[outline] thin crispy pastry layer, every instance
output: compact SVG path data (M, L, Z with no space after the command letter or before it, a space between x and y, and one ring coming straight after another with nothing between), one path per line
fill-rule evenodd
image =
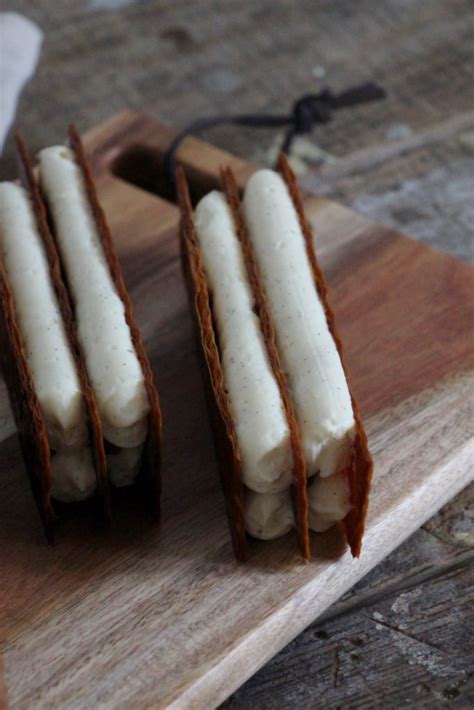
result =
M337 332L334 315L329 304L326 284L315 253L311 228L306 218L301 197L297 185L296 178L283 152L279 157L278 168L287 186L295 207L304 236L308 255L318 293L324 308L329 329L335 341L349 387L356 426L356 433L352 460L348 471L350 484L352 509L343 522L347 539L354 557L360 557L361 545L368 505L368 499L373 470L373 462L368 447L367 437L361 420L359 408L352 392L348 371L344 360L342 343Z
M23 138L17 133L16 139L17 149L20 160L22 175L22 180L28 190L39 234L42 240L48 261L52 283L58 300L69 344L71 348L79 378L87 415L89 429L94 455L94 460L98 484L98 489L105 519L110 519L111 515L110 496L107 473L106 458L101 423L96 400L89 382L85 366L85 362L76 332L73 313L68 294L63 279L58 252L48 224L46 209L40 191L39 186L34 174L32 161Z
M268 311L265 295L254 256L246 224L243 217L237 184L234 175L229 167L221 171L221 177L225 194L237 228L237 235L243 250L246 268L254 298L256 313L260 321L263 335L272 370L276 380L284 407L290 433L293 458L293 483L296 514L298 540L301 552L305 560L310 558L310 545L308 517L307 472L301 437L298 428L276 344L275 334Z
M35 390L21 336L16 320L14 303L3 260L0 256L0 353L2 369L6 383L18 431L22 451L33 494L38 507L48 540L52 542L54 529L55 515L51 500L52 477L51 458L46 426Z
M180 232L182 244L183 263L190 299L194 307L199 341L202 347L203 367L205 375L207 400L211 415L215 445L228 515L231 535L236 558L243 561L247 555L247 543L246 539L241 468L241 458L235 429L224 384L224 378L218 349L215 337L210 298L194 225L193 212L187 182L182 168L178 167L176 174L177 193L181 211L181 225Z
M84 149L77 129L72 124L69 129L69 135L70 145L75 157L76 162L83 176L87 196L96 224L104 252L116 290L124 305L126 321L130 329L133 344L142 369L150 409L148 417L148 433L142 465L142 471L150 489L152 503L155 512L158 516L160 511L161 481L160 469L161 459L161 437L162 419L158 393L154 385L152 371L139 330L134 320L132 304L124 281L121 266L116 254L110 230L103 211L99 203L95 184L91 171L87 162Z

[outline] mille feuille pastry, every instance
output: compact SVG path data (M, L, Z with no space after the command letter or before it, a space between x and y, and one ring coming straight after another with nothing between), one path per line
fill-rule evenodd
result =
M54 241L48 227L44 205L23 142L18 142L28 177L30 196L12 183L7 188L8 195L16 190L17 198L2 215L2 229L13 245L22 226L21 219L30 225L29 242L4 255L4 290L14 291L11 305L17 320L19 338L25 345L25 368L30 377L29 389L37 396L40 413L48 425L51 418L60 428L65 426L65 414L71 415L62 401L72 387L74 371L67 360L65 343L53 362L60 361L61 367L53 367L49 358L65 325L78 363L81 367L83 387L93 405L94 437L100 452L101 479L106 490L109 481L116 487L131 485L139 477L149 490L155 509L159 508L160 480L159 473L161 417L158 395L154 386L150 367L139 332L133 320L132 310L108 227L97 199L96 191L77 132L72 128L70 132L71 149L63 146L42 151L40 155L40 181L47 196L55 234ZM63 492L67 470L57 454L69 454L65 444L58 451L54 430L47 425L47 436L53 464L52 474L44 471L44 463L35 462L33 475L44 481L52 478L47 497L51 509L51 498L69 501L83 499L93 491L90 476L80 472L75 461L68 462L76 478L82 478L82 490ZM62 294L63 310L59 317L49 295L41 300L32 287L20 277L13 281L16 272L26 274L37 273L39 263L42 267L43 292L53 279L55 288ZM42 400L41 394L47 384L60 402L52 416L49 411L53 397ZM33 259L28 253L36 236L36 252L40 255L47 251L49 262L28 263ZM13 401L17 395L17 377L8 386ZM66 278L69 296L62 280L58 251ZM78 446L85 463L92 459L83 452L88 448ZM31 431L30 438L34 444L38 433ZM54 325L53 336L47 326L50 322ZM20 433L22 429L22 418L17 416ZM31 214L31 204L36 216L36 226ZM18 190L23 211L19 209ZM36 348L33 359L31 342ZM77 418L76 427L82 426ZM12 328L8 339L12 341Z
M88 374L96 397L104 434L109 475L112 484L119 487L131 484L137 476L144 456L150 459L148 469L154 470L158 466L160 419L158 396L153 384L151 370L138 330L133 321L132 308L113 246L111 235L98 202L95 189L78 135L73 129L70 134L71 148L56 145L39 152L39 180L48 206L56 242L74 310L78 337L83 350Z
M185 264L206 363L216 442L235 552L239 559L246 556L246 533L261 540L280 537L296 526L302 556L309 558L309 528L319 533L342 521L353 555L359 556L372 472L372 462L356 404L350 393L333 315L329 307L324 281L315 256L311 232L304 215L295 179L284 156L280 157L279 173L261 169L248 180L242 204L230 169L223 172L224 193L213 191L201 199L193 214L183 170L176 174L182 214L182 239Z
M90 387L77 339L69 299L62 279L59 259L47 222L47 216L24 143L19 138L18 145L26 187L9 182L0 183L0 299L1 311L0 332L2 367L19 433L21 446L33 492L49 539L52 535L56 513L53 500L65 502L86 500L97 491L100 495L105 516L110 517L110 507L102 429L95 399Z

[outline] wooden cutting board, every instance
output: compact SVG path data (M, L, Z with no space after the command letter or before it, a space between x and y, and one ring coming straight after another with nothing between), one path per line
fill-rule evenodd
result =
M149 191L167 192L160 174L162 154L173 132L142 116L126 111L88 133L85 140L98 178L99 194L110 221L161 396L164 421L164 481L163 520L159 527L133 512L120 512L110 532L98 532L84 519L64 523L54 547L46 545L23 470L3 382L0 387L0 455L2 479L0 505L0 637L7 694L13 708L177 707L207 708L218 704L468 483L472 476L473 446L469 408L473 392L474 270L469 266L366 219L330 201L307 195L306 207L314 227L318 253L329 282L330 293L375 460L375 476L362 558L354 562L334 531L317 537L318 560L305 565L300 560L292 536L273 543L255 543L253 558L244 566L233 559L218 479L190 315L181 275L177 234L178 214L176 205ZM180 153L196 195L215 185L219 164L231 163L242 185L253 167L202 142L188 138Z

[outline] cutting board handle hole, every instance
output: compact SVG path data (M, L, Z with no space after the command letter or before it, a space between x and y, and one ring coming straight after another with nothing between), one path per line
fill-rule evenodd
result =
M161 197L170 202L175 202L172 187L166 179L163 172L163 164L162 155L155 149L142 145L137 144L129 146L117 156L111 165L111 172L119 178L136 186L141 189Z
M163 171L163 160L164 152L156 148L140 144L135 144L126 147L113 161L110 166L110 170L114 175L127 182L132 184L141 189L161 197L169 202L176 204L174 191ZM219 187L219 177L203 173L198 169L183 163L189 184L192 202L196 204L199 199L211 190Z

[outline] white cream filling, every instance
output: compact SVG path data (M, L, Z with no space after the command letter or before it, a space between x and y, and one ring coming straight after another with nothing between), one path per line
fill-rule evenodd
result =
M295 525L294 516L291 499L291 494L289 489L283 491L271 493L258 493L249 489L245 490L244 506L246 529L251 536L259 539L268 540L280 537L288 533Z
M298 217L284 181L278 174L270 170L261 170L253 174L246 186L243 204L245 218L266 294L268 306L276 334L278 347L286 375L302 439L308 467L308 475L330 476L339 470L348 456L352 445L355 425L349 391L336 345L329 331L324 310L316 290Z
M246 530L251 536L261 539L272 539L285 535L295 524L290 490L273 493L258 493L246 489L245 494L245 512ZM309 527L316 532L323 532L332 527L335 523L344 519L350 509L350 492L348 479L345 474L337 473L323 479L319 474L313 478L308 488L308 508Z
M86 196L82 176L71 151L62 145L42 150L39 155L41 183L50 206L55 225L58 247L61 253L74 303L79 338L84 350L88 372L97 400L105 437L111 443L120 447L134 447L145 442L148 428L147 415L149 408L142 370L133 345L122 302L113 283L90 207ZM131 469L127 481L132 483L136 473ZM119 485L124 485L122 473ZM110 479L115 484L113 472Z
M65 502L79 501L88 498L94 491L96 487L96 478L91 447L84 447L80 449L65 447L53 453L51 459L53 479L52 484L52 496L58 500ZM94 474L92 478L91 472Z
M309 527L316 532L323 532L331 527L337 522L343 520L348 513L351 507L350 502L350 491L349 482L346 474L342 473L336 473L328 477L315 476L308 488L309 516Z
M142 444L146 438L148 430L148 417L146 416L127 427L113 427L109 421L103 421L103 431L105 439L116 446L127 448L134 448Z
M278 387L269 362L259 320L253 311L254 301L246 270L243 254L230 210L222 193L215 191L205 196L199 203L195 212L195 224L207 281L212 297L212 305L218 336L224 379L242 458L243 481L250 489L260 492L272 492L284 490L290 486L292 474L292 455L289 431Z
M56 452L52 460L53 480L52 484L53 496L61 500L80 500L91 495L96 486L96 476L89 446L86 418L80 383L66 334L59 306L49 272L49 266L27 193L24 189L13 183L0 183L0 245L3 259L14 301L16 318L21 332L30 371L47 428L49 444Z
M131 476L134 480L139 473L144 447L144 443L134 447L122 448L112 454L107 454L107 466L109 474L113 481L115 486L120 487L129 485Z

